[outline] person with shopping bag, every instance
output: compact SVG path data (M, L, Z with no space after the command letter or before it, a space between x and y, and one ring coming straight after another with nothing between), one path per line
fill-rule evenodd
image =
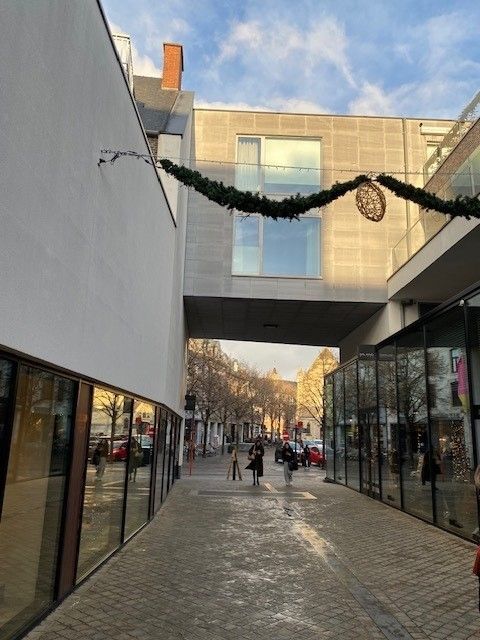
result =
M289 443L290 442L285 442L282 449L282 457L284 469L285 482L288 487L292 484L293 472L294 470L298 469L298 464L296 459L296 455Z
M263 463L264 449L261 438L262 437L258 436L255 442L249 450L248 455L249 463L245 468L253 471L253 485L259 485L259 477L263 477Z

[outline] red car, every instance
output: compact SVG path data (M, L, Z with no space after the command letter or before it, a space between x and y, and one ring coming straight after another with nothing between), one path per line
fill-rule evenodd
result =
M314 442L310 443L307 442L310 450L310 463L319 466L323 466L324 460L323 448Z
M123 441L117 441L113 443L113 448L111 458L112 456L112 461L122 461L126 460L128 452L128 440Z

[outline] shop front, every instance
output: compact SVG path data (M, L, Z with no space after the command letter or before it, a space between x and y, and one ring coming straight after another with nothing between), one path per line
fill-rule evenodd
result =
M24 632L149 521L160 507L176 477L181 419L163 406L99 384L87 383L64 373L5 354L0 360L0 638L11 639Z
M359 357L347 363L326 377L324 398L325 450L328 479L343 484L473 541L479 541L479 520L474 475L478 462L478 449L480 422L480 294L477 289L430 312L413 324L379 345L359 349Z

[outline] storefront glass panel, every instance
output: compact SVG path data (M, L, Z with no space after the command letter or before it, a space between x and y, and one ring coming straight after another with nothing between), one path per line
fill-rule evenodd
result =
M156 478L155 501L155 510L159 509L164 499L164 483L166 486L165 471L166 434L166 411L162 408L158 413L158 430L157 445Z
M131 420L132 400L121 395L95 387L92 404L92 413L85 486L79 558L77 572L77 581L85 576L117 548L121 542L121 534L126 473L128 453L128 442Z
M358 402L360 437L361 491L371 496L378 498L380 493L379 486L378 434L376 378L376 364L374 360L370 361L358 360Z
M436 516L438 524L470 537L478 526L475 488L473 483L474 463L469 397L463 309L456 308L426 325L430 421L432 437L433 467L433 479L435 483Z
M135 399L133 412L134 420L129 445L128 470L128 485L125 524L125 538L127 538L140 528L148 519L149 511L151 476L153 456L153 442L155 415L155 406Z
M333 420L333 376L329 376L325 378L324 395L324 427L325 431L324 440L324 450L326 470L326 477L334 480L334 453Z
M396 357L398 385L398 402L400 429L401 469L404 507L406 511L429 520L433 519L431 478L430 469L430 445L428 439L427 416L427 396L423 339L423 332L418 330L398 340Z
M8 638L51 605L55 597L55 581L70 448L72 421L76 395L76 384L72 381L34 367L20 365L13 426L0 528L0 581L1 585L0 620L0 637ZM10 383L10 364L1 363L0 368L0 403L5 403Z
M344 368L345 382L345 427L346 431L345 444L345 453L347 472L347 485L358 490L360 487L360 471L359 458L360 454L359 441L359 431L357 409L357 363L355 362Z
M397 507L401 507L399 444L400 440L397 410L396 376L395 353L393 347L388 346L378 351L378 360L377 364L379 408L380 464L382 495L382 500Z
M169 490L171 483L171 472L173 460L173 418L172 414L168 413L167 414L166 441L165 445L166 449L165 455L166 455L164 472L165 476L163 488L164 500Z
M344 373L342 369L334 373L334 418L335 440L335 480L340 483L345 484L345 423L344 400Z

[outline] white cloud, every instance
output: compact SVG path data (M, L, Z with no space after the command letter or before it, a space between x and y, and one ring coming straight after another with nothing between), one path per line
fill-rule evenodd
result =
M162 75L162 71L149 56L140 54L135 44L131 40L133 71L135 75L159 77ZM110 22L109 24L110 30L112 34L129 35L119 26Z
M359 93L355 99L350 102L349 107L350 114L365 115L396 115L398 108L398 104L395 100L394 94L389 94L384 91L377 85L367 82L362 85Z
M238 64L251 71L256 80L257 87L261 87L266 95L273 93L268 89L281 79L291 85L302 85L306 91L320 74L324 75L328 74L326 67L340 74L351 88L356 85L347 55L348 41L343 26L333 17L324 16L306 29L302 29L282 19L267 18L263 21L251 20L234 22L227 34L223 34L217 58L211 60L211 76L220 76L220 68L227 62L231 65Z
M201 98L195 101L195 108L215 109L224 110L251 111L281 112L302 113L306 114L315 113L325 114L331 112L326 108L312 101L294 98L284 98L278 97L269 99L267 104L250 104L246 102L206 101Z
M146 50L159 56L163 56L163 43L168 42L180 42L190 33L191 28L185 19L172 16L164 19L160 22L147 12L143 11L138 17L136 21L136 29L141 32L144 38L145 46Z

